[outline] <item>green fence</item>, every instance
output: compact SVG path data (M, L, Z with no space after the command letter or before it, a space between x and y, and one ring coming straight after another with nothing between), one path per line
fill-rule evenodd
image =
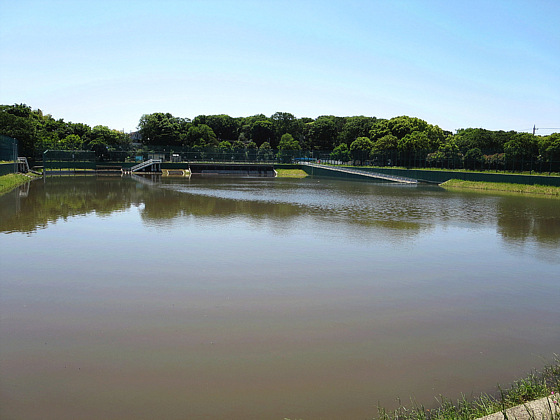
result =
M513 156L489 150L479 151L478 156L473 154L448 156L420 151L386 151L372 154L367 151L361 154L357 151L338 159L332 151L318 151L255 149L165 147L161 146L125 151L90 151L48 150L43 153L43 166L52 167L51 162L66 162L65 167L93 167L97 164L115 164L127 166L150 159L160 159L164 162L244 163L295 164L309 162L317 162L335 165L347 165L384 167L388 168L401 167L415 169L464 170L493 171L499 173L530 173L547 174L560 172L560 160L556 160L556 155L535 157Z
M3 163L1 164L0 165L0 176L9 174L17 172L17 164L15 163Z
M18 156L18 141L10 136L0 135L0 161L4 161L11 162L16 161Z

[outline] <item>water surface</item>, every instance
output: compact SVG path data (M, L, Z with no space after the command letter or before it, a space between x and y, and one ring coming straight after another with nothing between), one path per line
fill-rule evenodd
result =
M450 397L493 390L497 382L505 384L550 360L560 350L560 204L557 199L451 192L432 186L407 186L321 179L145 178L52 177L0 197L0 234L2 277L0 284L0 411L3 418L80 419L203 418L244 419L278 418L327 419L374 417L378 402L389 408L412 396L429 407L439 393Z

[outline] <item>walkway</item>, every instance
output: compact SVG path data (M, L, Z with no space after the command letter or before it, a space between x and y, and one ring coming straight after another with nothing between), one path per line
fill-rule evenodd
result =
M356 175L367 178L373 178L393 182L411 184L417 184L418 180L411 178L395 176L387 174L378 173L370 171L347 167L340 167L336 166L324 165L312 163L301 163L309 166L330 171L346 173Z

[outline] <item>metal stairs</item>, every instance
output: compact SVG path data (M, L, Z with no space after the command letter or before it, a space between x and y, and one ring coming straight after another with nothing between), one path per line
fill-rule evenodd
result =
M26 157L19 157L17 158L18 172L24 173L28 173L30 170L28 162Z
M128 169L129 172L131 173L140 171L145 168L155 165L156 169L157 170L153 172L159 172L161 168L157 167L162 163L162 159L150 159L148 160L140 163Z

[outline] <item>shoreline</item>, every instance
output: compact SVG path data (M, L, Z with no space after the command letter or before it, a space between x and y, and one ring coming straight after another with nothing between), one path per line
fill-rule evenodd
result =
M446 189L465 189L480 192L489 192L494 193L498 192L520 194L554 198L560 198L560 187L537 185L531 185L508 183L502 183L478 181L467 181L455 179L452 179L439 185Z
M499 383L493 393L472 394L468 400L464 393L456 402L441 395L436 399L438 403L435 408L424 406L413 400L411 408L401 404L399 408L390 411L378 406L378 415L372 418L379 420L453 420L457 419L468 420L499 420L504 419L529 420L560 419L560 356L553 354L554 360L543 367L541 371L534 369L524 378L515 381L507 388L503 388Z
M32 181L41 177L34 175L26 175L19 173L13 173L9 174L0 176L0 196L5 194L20 186Z

